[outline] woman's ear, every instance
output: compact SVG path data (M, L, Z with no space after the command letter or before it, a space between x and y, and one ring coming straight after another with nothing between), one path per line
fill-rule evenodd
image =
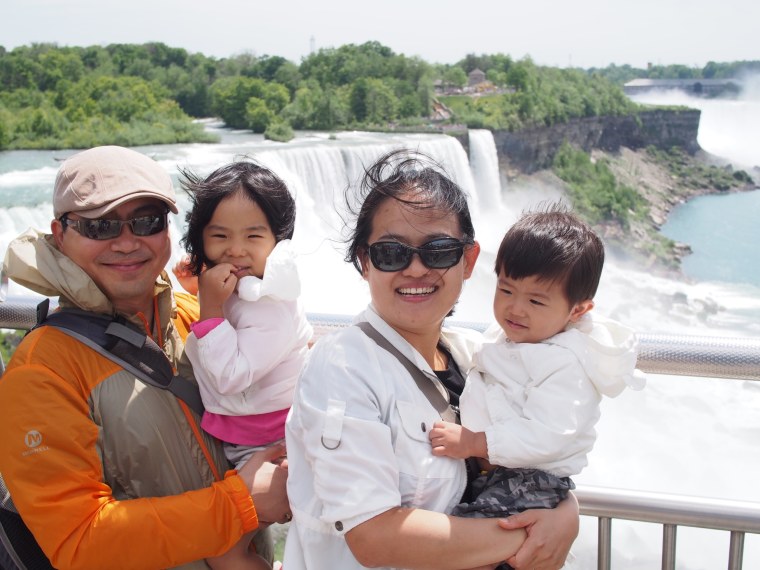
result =
M370 262L367 248L363 248L358 251L358 258L361 268L361 272L362 276L366 281L368 278L369 264Z
M475 265L480 253L480 244L476 241L471 245L465 247L464 254L464 279L469 279L474 269Z
M575 306L571 310L570 318L569 320L574 323L578 321L581 317L590 311L594 306L593 300L589 299L575 304Z

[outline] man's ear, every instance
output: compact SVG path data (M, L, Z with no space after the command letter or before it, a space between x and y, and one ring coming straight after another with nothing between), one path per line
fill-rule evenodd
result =
M62 222L58 219L53 219L51 222L51 232L54 238L57 247L60 249L62 244L64 230Z
M589 299L588 300L582 301L578 303L572 308L569 321L574 323L578 321L581 317L590 311L594 306L593 300Z
M476 240L472 245L465 247L464 254L464 279L470 279L480 252L480 245Z

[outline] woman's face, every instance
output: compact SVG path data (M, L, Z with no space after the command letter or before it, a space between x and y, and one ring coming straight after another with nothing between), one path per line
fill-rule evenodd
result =
M413 255L410 265L404 269L392 272L380 271L373 266L366 250L361 253L362 272L369 285L373 305L382 318L406 339L419 335L438 335L443 320L458 300L465 280L469 278L479 253L479 247L477 243L465 248L464 254L457 264L447 269L431 269L425 266L418 255ZM421 210L410 207L394 199L387 199L377 208L372 221L372 231L368 240L369 245L379 241L395 241L416 247L438 238L464 238L456 214L439 210Z

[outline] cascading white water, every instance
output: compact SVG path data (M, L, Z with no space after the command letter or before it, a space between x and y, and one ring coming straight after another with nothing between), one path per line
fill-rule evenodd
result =
M499 170L498 155L492 131L484 129L470 129L468 134L470 150L469 155L471 168L474 174L480 205L483 210L501 206L501 178Z

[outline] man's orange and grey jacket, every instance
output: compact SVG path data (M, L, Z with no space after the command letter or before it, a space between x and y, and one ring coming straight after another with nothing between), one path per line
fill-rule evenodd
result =
M227 463L219 444L200 430L198 417L168 391L148 386L112 361L55 328L43 326L26 336L15 352L0 383L0 469L18 511L55 568L207 568L203 558L221 554L259 524L249 492L241 478L231 472L226 475ZM86 273L57 249L51 236L30 230L12 242L7 251L3 271L17 282L46 296L59 296L59 304L111 315L114 307ZM190 323L199 316L195 297L174 293L164 272L155 283L155 315L159 325L151 332L181 374L193 377L182 351ZM146 325L144 315L131 315L129 320Z

